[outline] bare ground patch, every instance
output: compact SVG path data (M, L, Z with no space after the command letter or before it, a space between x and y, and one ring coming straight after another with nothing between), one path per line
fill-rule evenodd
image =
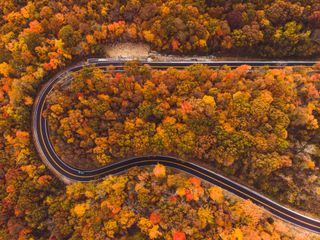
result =
M108 45L106 46L105 51L107 57L116 58L122 58L139 59L146 58L149 56L150 50L150 46L146 44L142 43L117 43L119 44Z

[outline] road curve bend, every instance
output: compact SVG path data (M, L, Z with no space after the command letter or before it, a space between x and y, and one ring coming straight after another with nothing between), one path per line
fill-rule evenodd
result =
M42 160L46 165L55 175L66 183L77 182L87 182L100 179L110 174L116 174L125 171L134 166L146 166L153 165L160 163L166 166L180 170L209 182L235 194L244 199L249 199L253 202L263 207L274 215L282 219L295 225L320 234L320 221L303 215L285 207L254 191L221 175L197 165L171 156L153 155L135 157L128 159L94 170L83 170L72 167L61 160L55 151L50 141L49 137L47 119L42 115L45 108L46 98L53 88L56 83L60 81L67 81L69 73L79 71L83 66L94 65L100 67L106 67L111 65L116 66L117 71L122 71L123 61L117 61L109 59L89 59L89 60L67 68L50 79L44 85L39 92L34 103L32 115L32 132L35 145L38 152ZM304 65L305 66L312 66L316 62L239 62L235 61L211 62L146 62L145 63L156 69L164 69L171 66L176 67L185 67L192 64L206 64L212 67L219 67L225 65L229 65L235 67L246 64L253 66L261 66L268 65L275 67Z

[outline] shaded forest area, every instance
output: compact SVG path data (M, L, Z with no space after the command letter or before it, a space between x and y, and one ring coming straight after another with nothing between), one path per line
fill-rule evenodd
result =
M319 87L319 74L309 74L313 68L258 69L250 71L251 67L244 65L233 70L227 67L217 70L210 69L206 66L194 65L182 70L171 68L165 71L151 69L148 65L142 66L134 62L127 64L123 73L109 71L105 72L97 67L85 68L74 74L70 86L56 87L49 96L46 114L49 121L51 139L58 154L63 160L76 167L84 169L92 169L129 157L152 154L159 154L175 156L186 160L200 162L214 169L219 169L229 176L234 176L238 179L283 202L314 213L320 213L319 176L320 153L319 144L320 140L319 124L320 116Z

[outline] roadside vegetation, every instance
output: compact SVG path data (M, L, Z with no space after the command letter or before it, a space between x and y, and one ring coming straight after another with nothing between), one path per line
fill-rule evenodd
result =
M68 186L65 194L55 197L48 195L42 205L48 209L47 220L42 225L50 222L50 234L47 239L68 239L72 240L85 239L99 239L138 240L159 239L176 240L199 239L222 239L226 240L257 239L320 239L315 235L293 228L279 220L274 218L249 201L245 201L229 195L218 187L207 184L194 177L179 173L173 172L161 165L157 165L154 169L148 168L144 169L134 168L122 175L108 177L101 182L85 184L79 183ZM13 230L19 223L10 222L10 231L12 235L4 235L6 240L18 236ZM25 228L19 235L19 239L30 239L31 228Z
M249 201L241 200L225 192L221 188L207 184L194 177L172 171L161 165L157 165L153 169L147 168L142 170L138 168L131 169L128 173L120 176L109 177L97 184L77 184L67 187L66 195L51 202L50 210L53 209L53 219L56 224L53 231L56 236L71 236L70 239L106 239L111 238L133 240L161 239L174 240L199 239L287 239L317 239L316 235L309 234L293 229L279 220L274 218ZM75 229L74 233L65 227L71 221ZM56 211L57 206L66 206L63 211Z
M106 186L98 193L93 190L102 183L96 183L65 186L45 167L35 150L31 135L31 112L35 95L45 80L66 65L89 56L102 56L106 44L124 41L149 43L154 50L177 54L249 55L259 57L319 57L320 48L317 42L317 30L319 26L320 7L317 1L276 1L272 0L256 1L194 1L188 0L164 1L101 1L0 0L0 239L60 239L90 239L90 235L82 235L83 228L88 229L87 234L96 233L95 239L108 239L109 228L114 229L116 238L126 234L128 223L121 223L119 212L116 220L99 231L99 203L108 199L113 190ZM164 130L162 138L167 140L159 149L164 151L178 145L172 153L182 156L191 150L188 143L197 151L192 160L199 159L230 176L234 176L268 194L302 209L319 213L319 154L307 146L319 144L316 133L319 116L319 75L309 77L305 71L285 69L256 76L261 90L247 83L250 79L245 68L234 71L227 69L217 72L222 77L214 77L215 72L202 67L204 80L215 86L212 90L203 82L197 82L195 75L197 69L184 71L180 80L186 84L179 86L180 95L198 85L193 100L180 96L180 106L168 106L174 113L161 112L169 105L159 107L150 115L150 105L140 109L139 117L149 126L162 126L167 132L170 127L175 130L170 138ZM138 91L145 92L148 103L156 104L148 95L162 78L162 72L152 72L147 68L140 68L145 71L136 76L136 70L132 69L133 75L101 74L98 70L92 71L98 83L118 81L126 87L128 78L146 88ZM223 134L207 140L202 138L203 146L194 141L194 134L199 136L206 124L190 125L199 128L199 133L193 129L177 127L179 121L198 120L197 114L201 114L205 122L211 117L212 111L219 117L215 121L216 131ZM240 211L231 225L220 227L217 218L205 228L208 232L213 231L223 239L233 239L232 234L247 234L242 219L243 215ZM246 124L254 121L249 118L250 114L261 114L249 111L254 100L262 102L262 107L276 110L263 119L256 120L268 123L265 127L255 124L258 130L231 120L240 114ZM285 230L278 231L273 223L262 218L254 232L260 236L280 235L280 239L312 239L308 236L292 235ZM163 215L160 220L169 225L166 229L162 223L158 230L169 239L173 238L174 231L179 231L177 239L192 239L188 228L181 224L178 229L173 229L181 219L168 220ZM133 226L137 239L148 238L150 229L136 223L143 218L150 219L151 210L140 211ZM88 152L91 167L117 160L123 155L113 156L109 159L99 150L95 153ZM83 92L84 98L88 97L97 102L101 109L87 108L94 113L110 107L101 105L103 98ZM59 116L50 116L55 110L50 108L47 112L54 133L60 125ZM75 197L70 191L78 186L88 190L87 196ZM74 76L88 90L91 81L94 90L95 79ZM114 116L123 128L125 120L122 112L115 112L116 116L102 115L111 121ZM78 133L70 131L76 136L65 146L70 152L79 142ZM86 209L86 201L94 207L89 210L78 208L84 216L77 215L72 209L79 203ZM139 122L130 122L122 136L138 129ZM69 108L81 107L80 95L76 98L78 106L70 104L62 112L66 118ZM128 102L114 102L117 108L132 109ZM166 75L171 76L168 84L174 84L178 77L170 75L178 70L171 69ZM61 130L54 136L56 147L63 140ZM172 215L172 209L155 205L157 209ZM139 200L122 206L141 208ZM116 155L134 153L131 146L122 153L113 150ZM221 147L210 153L207 142ZM150 80L150 85L146 84L146 74L159 74ZM155 181L146 180L146 188L156 194L151 187ZM86 143L79 150L78 156L83 156L82 148L91 149L90 144ZM213 212L222 207L209 202ZM246 153L252 158L245 156L245 146L256 151ZM96 204L92 199L88 187L98 199ZM142 199L146 196L135 193L134 198ZM191 135L177 135L187 129ZM229 213L219 212L214 214L228 217ZM216 97L220 94L226 94L226 100ZM242 175L241 165L249 171ZM200 228L200 224L193 226L196 233ZM96 227L94 221L86 222L87 217L98 222ZM143 142L135 142L145 150ZM199 209L199 203L193 207L197 213ZM191 82L187 81L184 75L190 75ZM223 77L227 80L218 84L218 80ZM224 150L231 155L224 159ZM227 74L239 76L241 81ZM169 118L164 122L161 114ZM217 114L217 109L227 115ZM277 87L285 93L277 93ZM261 142L257 141L261 130ZM181 106L182 100L189 103ZM258 142L256 150L252 144ZM146 118L153 113L156 117ZM102 133L93 128L97 135ZM218 156L213 163L212 156ZM205 76L209 71L213 76ZM83 115L84 119L88 119L89 115ZM296 120L292 121L292 116L297 116ZM278 118L282 121L277 126ZM177 189L172 188L172 195ZM160 190L165 195L170 193ZM255 173L254 168L262 175Z

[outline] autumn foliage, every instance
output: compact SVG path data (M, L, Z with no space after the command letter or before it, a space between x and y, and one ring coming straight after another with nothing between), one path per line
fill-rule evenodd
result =
M57 152L62 159L75 167L91 169L130 157L151 154L173 155L183 159L209 165L214 170L219 169L230 175L243 179L254 187L285 202L304 209L319 209L319 196L316 192L319 175L318 154L319 132L319 75L307 73L311 70L299 68L269 69L254 69L246 65L233 69L226 67L214 70L202 65L191 66L184 70L171 68L165 71L153 70L147 66L140 66L134 62L128 64L124 73L109 71L103 72L97 68L86 68L75 74L69 87L56 87L48 98L47 116L51 130L51 139ZM195 189L179 188L178 193L189 201L202 195L196 188L199 181L195 178L191 180ZM160 179L166 176L165 169L159 165L153 170L156 177ZM212 200L219 202L224 201L215 194ZM213 188L212 192L218 191Z
M222 190L205 186L196 179L181 178L164 168L144 172L138 169L136 173L89 184L76 184L66 187L54 177L41 161L33 146L30 119L34 98L46 78L73 61L94 56L104 56L104 45L122 41L146 42L155 50L177 54L228 54L274 57L298 57L319 56L320 47L318 38L320 22L319 5L317 1L290 1L276 0L254 1L206 1L202 0L150 1L131 0L125 1L109 0L67 1L0 0L0 239L126 239L173 238L202 239L208 236L218 239L291 239L311 239L309 236L289 233L290 228L283 223L271 224L272 220L261 217L259 211L249 212L251 204L227 203ZM309 73L320 68L268 70L251 74L247 65L233 71L227 68L215 71L200 67L180 72L174 68L164 72L132 66L123 74L110 72L106 75L97 70L73 77L70 99L64 97L65 92L54 92L45 113L50 120L50 128L56 149L65 161L70 156L85 168L94 168L133 154L140 155L151 149L158 153L164 152L207 164L293 206L319 213L319 75ZM250 224L258 224L254 229ZM137 112L132 111L139 105Z
M182 240L195 239L277 239L281 238L288 239L312 239L310 235L288 228L288 225L274 218L252 203L229 196L219 187L210 186L221 190L208 192L209 185L193 177L167 169L161 165L156 166L166 169L167 175L160 179L155 174L156 170L148 168L144 169L134 168L127 173L119 176L111 176L99 182L86 184L77 183L67 186L66 194L47 201L46 205L49 209L49 217L51 221L51 233L58 239L94 239L98 236L102 239L137 239L141 240L154 239ZM175 195L176 202L168 201L167 195L182 187L194 188L191 185L201 188L203 192L199 198L188 201L184 196ZM214 194L223 195L223 201L217 202L211 199Z
M320 19L319 8L316 1L298 1L269 0L260 3L256 1L248 1L244 2L236 0L228 1L190 1L182 0L150 1L146 2L138 0L118 1L102 0L104 1L72 2L65 1L53 2L47 0L35 1L16 1L11 0L0 2L1 29L2 37L0 39L1 57L5 61L17 60L19 55L24 64L31 64L38 60L46 71L53 70L62 65L64 61L74 55L101 54L103 50L103 44L118 41L143 41L151 44L154 49L174 53L198 53L241 54L270 57L283 57L294 56L298 57L319 56L320 47L317 43Z

